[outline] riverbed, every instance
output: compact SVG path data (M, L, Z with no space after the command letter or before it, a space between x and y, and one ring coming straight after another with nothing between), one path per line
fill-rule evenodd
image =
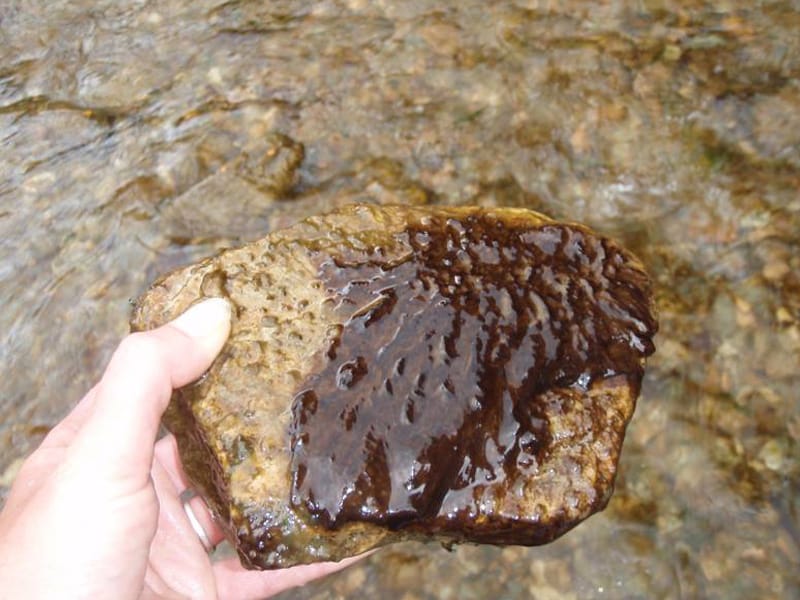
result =
M302 218L349 202L521 206L588 225L621 241L643 260L655 282L661 328L622 455L616 491L607 509L554 543L540 548L464 546L449 552L435 545L405 544L384 548L357 566L285 596L303 598L776 598L800 597L800 49L800 5L796 1L732 2L428 1L95 1L4 2L0 12L0 502L23 459L93 383L128 326L131 303L158 275Z

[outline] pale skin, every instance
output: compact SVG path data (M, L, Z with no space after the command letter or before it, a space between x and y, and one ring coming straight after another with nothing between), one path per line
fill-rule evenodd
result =
M51 598L132 599L136 598L261 599L337 570L351 562L317 564L270 572L247 571L234 558L212 562L189 521L178 497L189 485L182 471L174 438L170 435L157 441L160 420L173 390L197 379L211 364L227 338L230 327L230 306L218 298L195 306L173 322L155 330L127 336L118 347L100 381L50 433L21 468L0 516L0 598L47 599ZM190 505L214 544L223 538L201 499L194 498Z

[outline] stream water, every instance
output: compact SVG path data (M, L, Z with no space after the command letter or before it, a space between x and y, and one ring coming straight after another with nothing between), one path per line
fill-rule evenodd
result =
M616 492L607 509L551 545L537 548L466 546L449 553L435 545L403 544L383 549L357 566L285 597L307 598L374 597L423 598L800 598L800 34L800 3L718 1L406 1L27 0L0 4L0 502L22 460L97 378L127 328L130 303L158 274L319 211L353 201L527 206L558 218L577 220L619 239L645 262L656 283L661 328L622 457Z

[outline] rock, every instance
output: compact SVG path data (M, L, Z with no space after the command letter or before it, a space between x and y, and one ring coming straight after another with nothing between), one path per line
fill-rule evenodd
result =
M159 209L164 226L168 230L170 238L179 240L234 239L254 239L269 227L271 221L279 211L280 202L291 196L291 190L298 180L297 170L304 157L303 145L281 134L271 133L258 148L241 153L210 175L202 179L179 195L165 202Z
M611 493L625 429L631 417L656 328L649 280L636 257L581 225L560 223L525 209L498 209L353 205L303 222L164 277L139 299L131 322L134 331L158 327L204 297L226 296L235 307L230 340L204 379L175 392L163 422L176 437L187 475L209 504L246 567L270 569L323 560L337 560L385 544L408 539L528 545L547 543L606 505Z

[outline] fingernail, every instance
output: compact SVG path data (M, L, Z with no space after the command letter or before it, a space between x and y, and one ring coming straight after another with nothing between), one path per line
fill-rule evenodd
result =
M222 298L214 297L205 300L191 307L173 321L171 325L194 339L222 338L223 343L229 332L231 316L231 307L229 302Z

